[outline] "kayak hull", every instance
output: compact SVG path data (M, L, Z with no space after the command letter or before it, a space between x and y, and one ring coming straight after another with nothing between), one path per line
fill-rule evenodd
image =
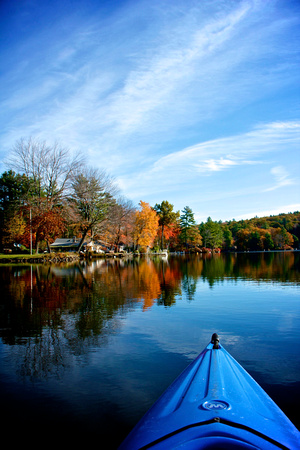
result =
M162 449L211 449L215 448L224 449L299 449L300 445L300 436L299 432L279 408L256 382L218 342L209 344L202 352L171 385L140 421L121 445L120 450L149 448Z

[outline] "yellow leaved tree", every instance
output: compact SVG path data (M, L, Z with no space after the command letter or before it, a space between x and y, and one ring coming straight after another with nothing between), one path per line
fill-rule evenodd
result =
M141 207L136 211L134 219L133 236L136 248L142 247L146 249L152 245L158 231L159 221L159 217L155 210L146 202L140 201L139 206Z

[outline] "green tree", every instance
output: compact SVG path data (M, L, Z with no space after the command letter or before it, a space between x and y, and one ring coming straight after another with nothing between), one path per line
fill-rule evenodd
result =
M299 247L299 239L296 235L292 234L293 240L294 240L294 244L293 245L295 249L298 249Z
M223 242L223 233L221 225L217 222L212 221L211 217L208 217L207 222L201 225L200 228L201 233L203 240L204 247L208 247L213 249L221 247Z
M33 182L25 175L16 174L14 171L10 170L3 173L0 178L0 210L4 213L9 209L19 206L23 203L27 196L30 189L30 186Z
M186 248L191 245L201 245L201 237L199 229L196 224L192 210L189 206L185 206L180 217L180 222L181 232L180 237Z
M158 215L159 217L159 225L161 228L161 247L163 250L164 246L164 233L165 227L175 223L178 219L180 214L179 212L174 212L173 209L173 205L171 204L167 201L162 201L162 203L160 204L155 204L154 209Z
M249 250L255 251L258 250L262 250L262 244L261 235L258 230L259 229L254 229L254 230L250 232L250 234L248 238L248 242Z
M27 176L18 174L11 170L10 170L3 173L0 178L0 234L1 244L9 245L15 242L19 242L22 234L21 230L23 230L26 224L26 211L24 210L24 206L28 201L30 197L29 193L32 182Z
M227 224L223 229L223 237L224 247L226 250L230 250L232 246L233 242L233 236L231 231L228 227Z
M274 249L274 243L270 233L268 231L265 235L265 241L264 245L266 250L270 250Z

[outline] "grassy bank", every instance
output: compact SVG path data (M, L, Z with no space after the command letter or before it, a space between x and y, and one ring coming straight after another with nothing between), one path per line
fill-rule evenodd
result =
M63 262L74 261L79 259L79 254L72 252L68 252L64 253L52 253L38 254L36 253L31 255L29 254L0 254L0 264L17 263L41 263L50 262L48 263L57 262Z

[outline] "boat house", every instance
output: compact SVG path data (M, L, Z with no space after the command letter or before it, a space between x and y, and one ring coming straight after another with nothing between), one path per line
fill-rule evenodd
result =
M78 239L75 237L71 238L60 238L56 239L54 243L50 244L50 249L54 251L62 251L64 252L77 251L80 243L80 239Z

